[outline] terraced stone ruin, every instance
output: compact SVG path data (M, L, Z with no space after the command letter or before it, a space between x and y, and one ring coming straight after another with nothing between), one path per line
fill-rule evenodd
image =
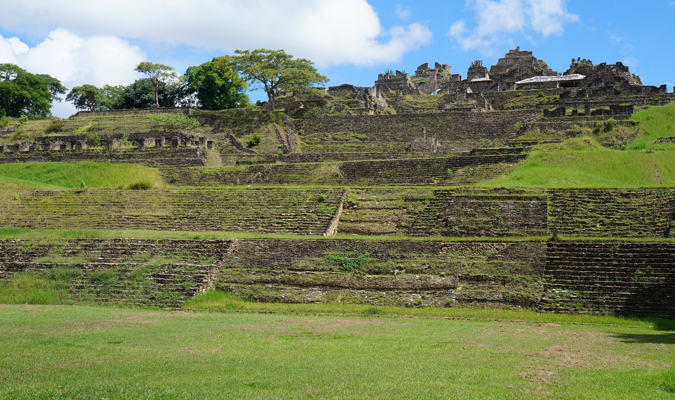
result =
M70 292L78 301L174 307L206 289L221 289L251 300L285 302L341 302L418 307L471 306L675 317L672 228L675 217L675 188L622 189L481 188L474 185L511 173L537 146L558 144L575 137L577 131L615 124L631 134L620 138L598 135L598 142L608 148L620 148L641 129L630 117L639 109L668 104L675 97L664 87L647 86L623 64L596 64L577 57L561 75L527 51L511 50L489 69L479 60L471 64L464 79L445 64L420 65L413 76L400 71L379 76L371 89L345 84L317 93L290 93L276 101L282 112L251 108L215 112L179 109L79 113L66 121L62 130L53 133L15 125L0 129L0 163L97 161L141 164L156 168L171 187L147 190L81 188L72 190L19 188L1 198L0 226L36 230L111 230L210 233L233 233L236 239L126 239L0 240L0 280L5 281L22 272L71 274ZM199 128L168 132L151 124L148 117L155 112L185 113L199 122Z

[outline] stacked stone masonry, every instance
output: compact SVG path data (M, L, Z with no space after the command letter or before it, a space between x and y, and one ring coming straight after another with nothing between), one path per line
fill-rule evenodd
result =
M159 190L145 191L89 189L85 190L57 191L27 190L17 194L16 198L0 206L0 225L34 229L104 229L186 231L217 231L271 233L289 233L305 235L321 235L325 233L341 201L342 191L334 189L312 190L255 189L247 190Z
M10 280L16 273L57 274L70 277L68 291L73 300L83 302L133 306L177 307L197 294L214 287L221 263L230 256L236 247L236 241L218 240L189 241L185 240L141 240L123 239L93 240L53 241L47 244L43 241L9 240L0 240L0 282Z

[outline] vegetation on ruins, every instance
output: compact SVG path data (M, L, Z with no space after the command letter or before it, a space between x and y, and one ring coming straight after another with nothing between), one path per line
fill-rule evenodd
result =
M174 114L164 114L152 115L149 117L155 127L165 131L172 131L184 129L193 129L199 126L199 121L182 113L178 113Z
M125 187L141 179L150 182L155 186L163 186L163 180L157 170L140 165L130 164L114 164L86 162L78 163L42 163L8 164L0 165L0 183L7 185L15 185L20 188L29 188L27 187L51 189L59 188L64 189L75 189L80 188L83 181L88 188L114 188Z
M310 89L312 85L325 83L329 79L318 73L312 62L306 59L297 59L281 50L258 49L253 51L245 50L236 50L235 55L218 58L216 64L221 64L229 65L242 76L244 80L251 83L253 88L264 90L268 97L271 110L275 110L275 100L281 92L305 91Z
M194 95L199 101L199 107L206 110L220 110L243 107L249 105L249 100L246 94L247 84L229 65L218 61L216 59L197 66L189 67L183 77L185 81L186 91L186 95Z
M176 75L173 68L167 65L149 62L141 62L134 70L145 75L151 84L154 90L154 97L155 107L160 108L159 97L159 93L164 90L172 78L176 78Z
M32 74L13 64L0 64L0 117L7 116L17 118L24 116L34 119L52 116L50 110L53 101L61 101L59 95L66 94L66 88L62 86L59 80L48 75Z

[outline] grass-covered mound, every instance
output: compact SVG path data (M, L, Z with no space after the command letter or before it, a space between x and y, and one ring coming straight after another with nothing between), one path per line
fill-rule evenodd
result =
M156 169L134 164L121 164L86 162L78 163L42 163L8 164L0 165L0 183L46 189L105 188L147 188L164 186L163 180Z

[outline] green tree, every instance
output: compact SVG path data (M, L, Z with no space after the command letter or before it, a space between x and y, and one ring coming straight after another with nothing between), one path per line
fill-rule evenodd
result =
M134 108L150 108L156 105L154 94L154 87L148 78L144 78L138 80L124 88L124 104L123 108L129 109ZM184 95L182 87L179 82L172 83L168 81L166 86L158 95L157 101L160 107L173 107L181 103Z
M104 98L103 108L111 110L116 109L123 109L125 105L125 87L121 85L116 86L106 85L100 90Z
M76 108L81 110L86 109L90 111L100 110L104 105L106 101L106 98L101 90L94 85L86 84L84 85L75 87L67 94L66 100L73 103Z
M201 108L209 110L216 110L236 108L242 107L248 105L249 101L248 97L245 93L248 84L226 63L218 62L217 57L213 60L197 66L193 66L188 68L184 76L187 96L195 95L199 101Z
M59 96L67 93L67 88L63 86L59 80L46 74L40 74L39 76L43 78L48 85L48 89L52 95L54 100L59 102L62 100Z
M276 97L280 91L290 91L303 90L315 84L324 84L328 78L318 73L311 61L304 59L297 59L281 50L258 49L251 51L236 50L235 55L222 57L219 62L231 64L234 70L240 73L245 80L255 85L254 89L263 89L268 96L271 109L274 110Z
M54 100L60 100L56 95L60 93L65 93L65 89L61 84L59 80L48 75L39 75L30 73L19 67L13 64L0 64L0 116L4 115L17 118L23 116L31 118L46 118L52 115L50 109Z
M135 69L135 71L145 74L152 84L154 92L155 107L160 108L159 99L159 92L163 91L167 85L170 77L174 77L175 75L172 67L163 64L147 62L141 62Z

